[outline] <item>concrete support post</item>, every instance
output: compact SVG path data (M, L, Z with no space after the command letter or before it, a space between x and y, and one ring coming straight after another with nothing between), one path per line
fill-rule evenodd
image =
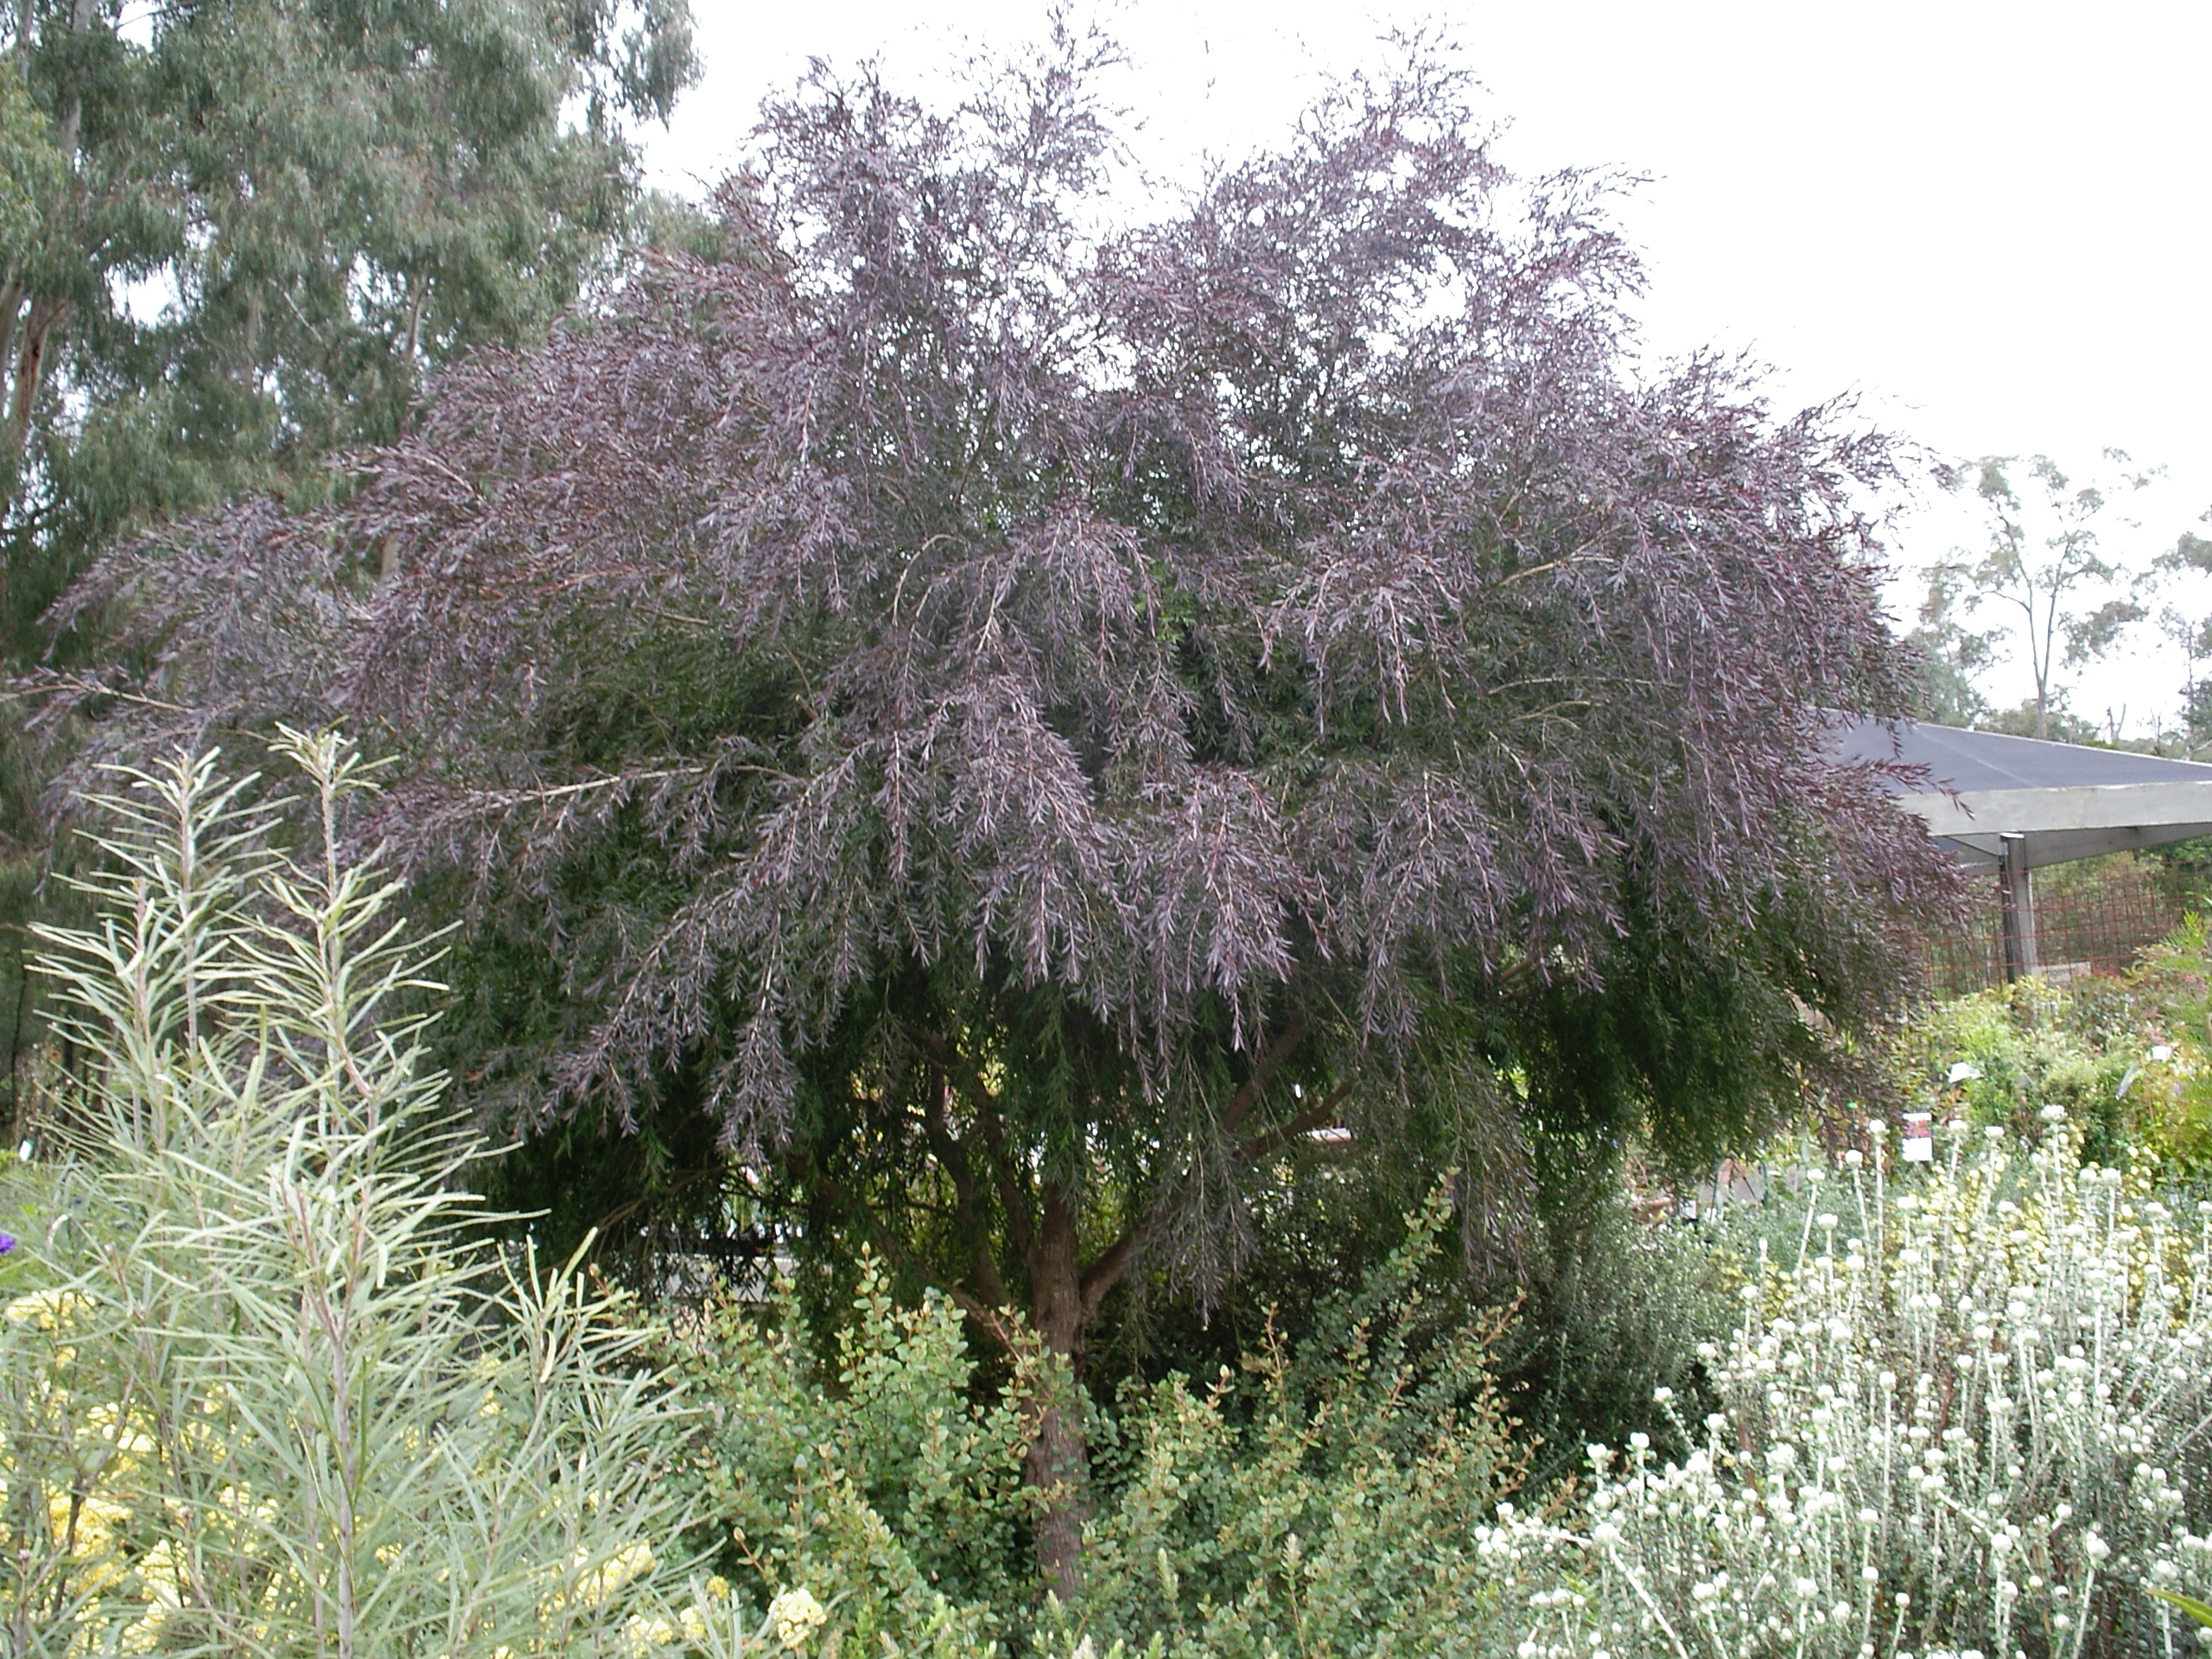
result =
M2031 875L2027 861L2027 837L2023 834L2001 835L1999 873L2004 975L2008 982L2039 971L2036 938Z

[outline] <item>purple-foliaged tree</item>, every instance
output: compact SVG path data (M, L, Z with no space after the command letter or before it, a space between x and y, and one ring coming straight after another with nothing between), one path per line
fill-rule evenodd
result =
M1328 1125L1377 1145L1448 1095L1473 1243L1498 1236L1528 1172L1522 1090L1611 1060L1653 1134L1703 1143L1688 1027L1710 1014L1783 1071L1821 1065L1896 996L1903 920L1947 903L1951 878L1878 775L1824 757L1825 711L1904 714L1913 675L1879 605L1880 552L1862 505L1892 480L1891 450L1834 408L1777 420L1737 364L1640 359L1622 308L1641 280L1595 177L1504 173L1445 56L1414 48L1395 76L1342 85L1277 152L1231 168L1139 227L1113 223L1116 126L1096 92L1111 48L1066 29L943 112L822 69L766 112L752 168L720 192L724 257L666 257L538 351L482 354L445 374L408 440L357 459L359 487L327 512L253 504L111 557L74 602L111 607L156 655L156 684L111 710L99 741L135 744L284 718L334 719L399 762L371 836L546 963L537 1013L482 1070L546 1109L629 1120L680 1077L767 1191L914 1265L1010 1341L1009 1307L1077 1369L1100 1300L1143 1252L1180 1264L1203 1292L1236 1268L1249 1187ZM1039 1409L1040 1563L1061 1582L1077 1570L1084 1462L1079 1414ZM1630 1024L1591 1014L1633 979L1649 1006Z

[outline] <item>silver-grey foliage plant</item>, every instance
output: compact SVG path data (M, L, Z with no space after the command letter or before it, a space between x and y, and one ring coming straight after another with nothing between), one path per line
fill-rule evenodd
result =
M44 1224L6 1262L0 1351L0 1643L11 1655L140 1651L346 1656L603 1654L683 1630L709 1646L708 1606L671 1610L663 1593L681 1572L661 1544L679 1524L657 1491L656 1449L668 1444L674 1395L636 1357L639 1338L579 1277L470 1243L481 1208L457 1180L473 1151L441 1109L442 1078L422 1065L426 955L393 921L394 886L374 866L338 857L336 821L370 780L352 749L334 737L288 735L281 750L308 779L321 840L299 858L276 852L212 755L125 774L90 931L48 931L45 966L70 1008L67 1033L91 1058L64 1107L69 1143L35 1205Z

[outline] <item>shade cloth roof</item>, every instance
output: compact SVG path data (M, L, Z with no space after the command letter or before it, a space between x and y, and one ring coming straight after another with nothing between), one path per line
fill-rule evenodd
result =
M1917 723L1891 727L1866 719L1846 723L1837 732L1838 752L1845 760L1894 760L1929 770L1926 783L1898 786L1899 805L1925 820L1930 830L1971 864L1995 866L2003 835L2023 836L2026 868L2212 834L2212 765L2164 759L2134 753Z

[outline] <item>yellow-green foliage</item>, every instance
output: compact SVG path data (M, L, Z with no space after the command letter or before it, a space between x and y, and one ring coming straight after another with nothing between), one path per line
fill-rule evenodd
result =
M1218 1656L1401 1653L1503 1656L1514 1640L1500 1580L1475 1548L1494 1503L1513 1485L1516 1462L1483 1363L1495 1322L1429 1303L1420 1287L1448 1216L1435 1204L1414 1219L1411 1239L1370 1281L1320 1314L1308 1344L1274 1347L1201 1384L1174 1376L1090 1409L1093 1477L1082 1588L1072 1602L1040 1604L1028 1563L1030 1498L1019 1484L1020 1462L1039 1389L1068 1385L1043 1374L1020 1336L1002 1382L981 1387L959 1313L939 1299L900 1310L871 1268L834 1353L811 1352L795 1314L724 1310L685 1338L694 1397L709 1405L692 1476L729 1540L728 1571L755 1598L795 1585L839 1586L817 1640L825 1656L950 1651L982 1641L1039 1654Z
M2045 1105L2060 1105L2100 1153L2109 1156L2126 1141L2131 1123L2119 1087L2148 1049L2129 1027L2106 1030L2076 1019L2076 995L2070 988L2027 981L1925 1007L1903 1029L1891 1054L1904 1093L1943 1117L1964 1116L1975 1127L1999 1125L2016 1136L2032 1138L2038 1133L2039 1113ZM1950 1072L1962 1064L1973 1073L1954 1084Z
M2208 1025L2208 1001L2212 1001L2212 944L2202 919L2194 915L2126 975L2059 985L2031 980L1923 1007L1899 1030L1887 1056L1899 1092L1943 1118L1962 1116L1976 1127L2000 1125L2017 1136L2032 1141L2044 1107L2063 1107L2091 1157L2110 1163L2150 1159L2171 1178L2195 1179L2212 1173L2212 1025Z

